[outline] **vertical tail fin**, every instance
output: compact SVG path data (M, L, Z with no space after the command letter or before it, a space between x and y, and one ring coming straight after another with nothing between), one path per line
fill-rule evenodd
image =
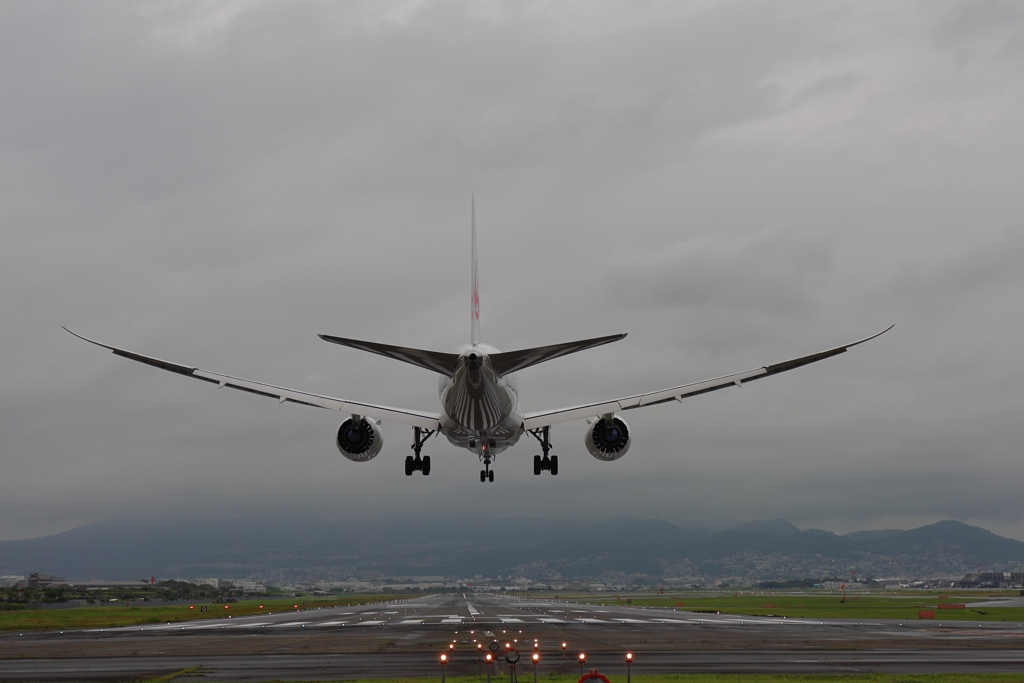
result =
M475 194L471 198L471 248L472 252L471 261L471 344L475 345L480 343L480 329L479 320L480 306L478 288L477 243L475 211Z

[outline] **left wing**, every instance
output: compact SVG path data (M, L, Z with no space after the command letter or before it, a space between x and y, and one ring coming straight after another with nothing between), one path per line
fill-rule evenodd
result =
M220 388L227 387L277 399L279 403L289 402L318 407L436 431L440 422L440 414L371 404L346 400L289 389L269 384L238 378L166 361L110 346L75 333L65 327L66 331L83 340L110 350L117 355L178 374L217 384Z
M790 370L838 355L855 346L871 340L892 329L892 325L879 333L848 344L810 355L755 369L707 380L617 399L560 409L525 413L523 417L523 428L528 430L581 419L663 403L674 400L681 401L686 398L733 386L740 386L744 383Z

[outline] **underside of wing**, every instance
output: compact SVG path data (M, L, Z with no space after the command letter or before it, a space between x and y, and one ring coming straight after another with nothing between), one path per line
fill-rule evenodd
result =
M172 372L218 385L276 399L281 403L287 402L318 407L427 429L437 429L440 422L440 414L378 405L324 396L230 376L170 362L104 344L63 328L68 332L83 340L112 351L116 355Z
M490 359L495 372L503 376L534 365L566 355L587 349L625 339L626 333L608 336L514 351L490 354Z
M453 376L458 359L458 354L431 351L338 337L329 335L319 334L319 338L332 343L373 353L421 367L449 377Z
M533 412L524 414L523 428L529 430L561 423L673 401L681 401L686 398L733 386L739 386L750 381L787 371L841 354L853 347L875 338L893 328L893 325L878 333L860 340L810 355L742 372L716 378L622 398L559 409Z

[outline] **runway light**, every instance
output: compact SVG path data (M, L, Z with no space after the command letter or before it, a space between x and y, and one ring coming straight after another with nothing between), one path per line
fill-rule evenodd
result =
M488 664L492 662L493 658L493 656L489 651L485 656L485 660Z
M532 655L532 660L534 665L538 665L540 657L539 653L535 652Z
M633 655L631 652L627 652L625 656L626 662L630 664L633 660Z
M442 665L446 664L448 660L448 656L447 653L442 653L440 656L440 662Z
M584 653L580 653L578 658L581 664L586 662L586 654Z

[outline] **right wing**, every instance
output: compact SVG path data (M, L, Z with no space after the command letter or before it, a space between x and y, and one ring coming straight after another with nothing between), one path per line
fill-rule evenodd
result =
M289 402L318 407L431 430L438 429L441 415L437 413L410 410L346 400L304 392L239 378L181 365L110 346L75 333L65 327L66 331L83 340L110 350L116 355L172 372L216 384L221 388L226 387L277 399L279 403Z
M890 330L891 326L876 334L848 344L806 356L742 372L707 380L617 399L566 408L528 413L523 415L523 428L529 430L561 423L673 401L681 401L685 398L733 386L740 386L746 382L787 371L843 353L852 347L871 340Z

